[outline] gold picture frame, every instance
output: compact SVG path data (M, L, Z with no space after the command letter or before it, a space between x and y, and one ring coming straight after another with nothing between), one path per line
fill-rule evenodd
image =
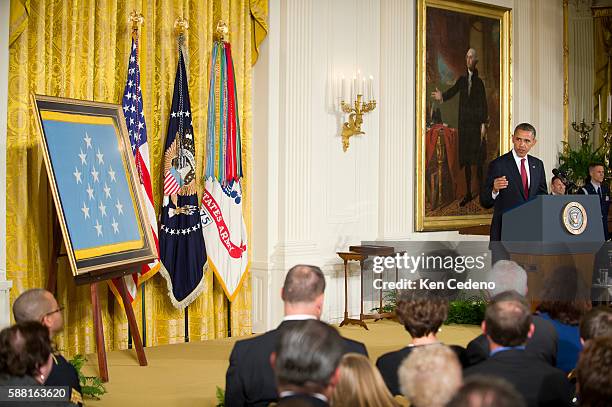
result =
M512 79L511 75L512 33L511 9L475 2L438 0L418 0L416 103L416 162L415 231L456 230L466 227L490 224L492 211L480 208L478 196L480 185L485 179L488 162L509 150L511 134ZM485 100L481 103L486 121L483 139L477 134L474 148L465 148L471 143L461 143L470 132L459 130L460 117L469 117L462 113L464 94L471 95L472 73L469 77L470 90L460 91L459 80L465 76L464 83L468 81L467 54L477 55L477 69L484 65L482 74L478 74L482 85L473 89L481 89Z
M153 235L144 210L144 200L121 105L46 96L32 94L31 98L39 130L39 138L49 182L68 259L75 281L84 283L92 280L102 280L137 271L142 264L150 262L156 258Z

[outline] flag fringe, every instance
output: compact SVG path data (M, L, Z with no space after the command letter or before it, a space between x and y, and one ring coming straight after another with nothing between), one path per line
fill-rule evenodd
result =
M202 269L202 277L200 281L191 293L181 301L178 301L175 297L173 293L173 285L169 274L164 265L160 262L161 266L159 272L164 278L166 282L169 297L173 306L180 310L184 309L189 305L200 295L204 288L205 284L205 280L206 272L209 266L208 267L208 260L204 265Z
M239 282L234 291L230 294L226 285L217 268L209 257L207 261L209 269L212 270L218 282L221 286L226 296L230 302L234 301L243 284L246 277L249 273L250 269L250 262L248 262L243 273Z

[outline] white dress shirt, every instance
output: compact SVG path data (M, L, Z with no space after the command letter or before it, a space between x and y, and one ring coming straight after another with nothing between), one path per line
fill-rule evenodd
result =
M294 314L292 315L286 315L283 319L283 321L300 321L313 319L317 319L315 316L306 314Z

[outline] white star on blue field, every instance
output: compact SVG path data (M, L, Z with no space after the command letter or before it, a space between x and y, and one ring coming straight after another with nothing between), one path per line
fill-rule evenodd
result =
M64 122L51 120L42 120L50 156L72 244L74 250L86 249L124 242L140 240L141 236L136 219L136 210L133 203L115 133L115 126L107 125Z

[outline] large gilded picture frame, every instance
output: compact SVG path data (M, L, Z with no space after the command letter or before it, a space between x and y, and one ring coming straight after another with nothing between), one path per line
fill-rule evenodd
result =
M415 227L416 231L455 230L471 226L490 224L492 210L484 210L479 203L478 195L490 161L509 150L511 133L511 31L511 9L474 2L435 0L418 0L416 111L416 162Z
M37 95L31 95L39 127L40 143L67 255L73 274L77 280L85 275L95 275L97 279L104 279L103 274L107 273L109 277L136 269L141 264L151 262L155 257L155 245L150 227L144 215L143 197L132 153L123 111L120 105Z

